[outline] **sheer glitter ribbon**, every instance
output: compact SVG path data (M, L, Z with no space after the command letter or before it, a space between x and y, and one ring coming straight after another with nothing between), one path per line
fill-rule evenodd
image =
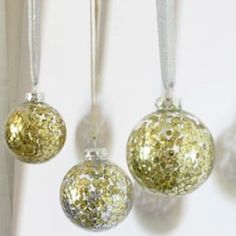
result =
M98 39L99 25L100 5L100 0L90 0L90 15L91 43L91 107L93 119L93 139L94 145L96 148L97 128L98 130L97 124L98 120L97 115L98 117L98 112L97 83L97 71L98 61L97 63L98 57Z
M39 81L40 61L41 42L40 38L40 0L28 0L28 36L29 50L30 68L30 72L32 84L32 92L36 92L37 90L38 85Z
M176 0L157 0L157 17L159 37L159 46L161 66L162 79L165 92L167 97L172 97L173 91L175 84L176 59Z

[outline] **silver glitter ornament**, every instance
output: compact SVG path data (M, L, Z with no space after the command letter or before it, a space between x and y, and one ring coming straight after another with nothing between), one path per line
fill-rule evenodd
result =
M129 178L121 168L107 160L101 158L102 152L97 149L93 149L86 152L87 160L73 167L66 175L62 183L60 193L61 204L65 214L74 224L90 231L105 231L117 225L127 217L133 205L133 189L132 184Z

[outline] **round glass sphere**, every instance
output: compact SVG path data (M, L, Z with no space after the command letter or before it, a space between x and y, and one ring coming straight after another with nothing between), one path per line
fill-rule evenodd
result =
M214 142L211 134L205 126L194 116L184 111L176 109L168 110L162 109L145 117L132 132L129 138L127 148L127 156L128 166L132 174L138 183L143 187L154 193L166 196L180 196L192 192L208 178L212 170L214 163Z
M60 151L65 143L66 133L66 127L64 122L62 118L58 112L53 108L43 102L31 101L27 101L21 105L11 112L7 119L5 126L5 139L8 147L11 152L15 155L17 159L26 163L36 164L45 162L51 159L57 155Z
M133 195L133 190L131 181L122 169L108 161L104 160L88 160L73 167L66 175L62 183L60 193L61 204L65 214L75 224L87 230L94 231L105 231L115 226L125 219L129 213L132 207Z

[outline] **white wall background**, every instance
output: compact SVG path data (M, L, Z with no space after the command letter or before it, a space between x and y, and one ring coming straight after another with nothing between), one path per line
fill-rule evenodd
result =
M61 112L68 126L68 137L65 147L58 157L45 165L29 166L16 162L14 205L14 236L60 236L64 235L75 236L79 235L86 236L93 235L74 226L64 216L59 203L59 186L66 171L81 160L78 148L77 127L89 109L90 96L89 47L89 0L48 0L43 2L43 37L41 83L41 90L45 92L47 101ZM104 38L104 51L101 90L105 118L109 124L112 141L110 147L111 159L127 170L125 155L126 140L133 127L142 117L155 109L154 102L161 93L161 85L157 37L155 0L102 0L107 3L106 34ZM201 118L207 125L217 140L225 129L236 121L236 92L236 2L232 0L179 0L179 34L177 84L177 95L182 98L184 108ZM226 186L218 167L206 184L193 194L175 202L161 202L155 197L139 194L135 207L126 221L113 230L98 235L111 235L116 236L132 234L138 236L166 235L171 236L193 236L206 235L210 236L235 235L236 203L235 188ZM27 58L22 54L19 66L19 86L17 103L22 102L28 79L26 70ZM8 19L19 17L17 22L22 22L21 15L22 7L16 7L16 1L8 0ZM11 33L23 41L14 47L22 45L22 51L25 51L25 33L18 32L19 28L15 27L15 34ZM236 174L236 167L231 164L232 174ZM17 12L13 16L12 7ZM10 62L14 63L14 56Z

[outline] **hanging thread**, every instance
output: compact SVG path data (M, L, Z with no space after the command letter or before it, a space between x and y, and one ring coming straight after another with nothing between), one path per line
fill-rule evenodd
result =
M173 95L175 83L176 61L176 0L156 0L157 10L158 33L159 35L159 47L160 55L161 69L163 85L165 90L165 97L172 97Z
M28 39L29 51L30 69L30 73L32 84L32 92L35 93L37 92L37 89L39 81L40 61L41 46L40 21L40 0L28 0Z
M91 44L91 106L93 122L93 132L92 137L94 145L96 148L97 131L98 127L97 126L98 119L98 115L97 86L97 68L98 62L97 64L98 56L98 39L99 23L100 5L100 1L98 0L90 0L90 26L91 34L90 32Z

